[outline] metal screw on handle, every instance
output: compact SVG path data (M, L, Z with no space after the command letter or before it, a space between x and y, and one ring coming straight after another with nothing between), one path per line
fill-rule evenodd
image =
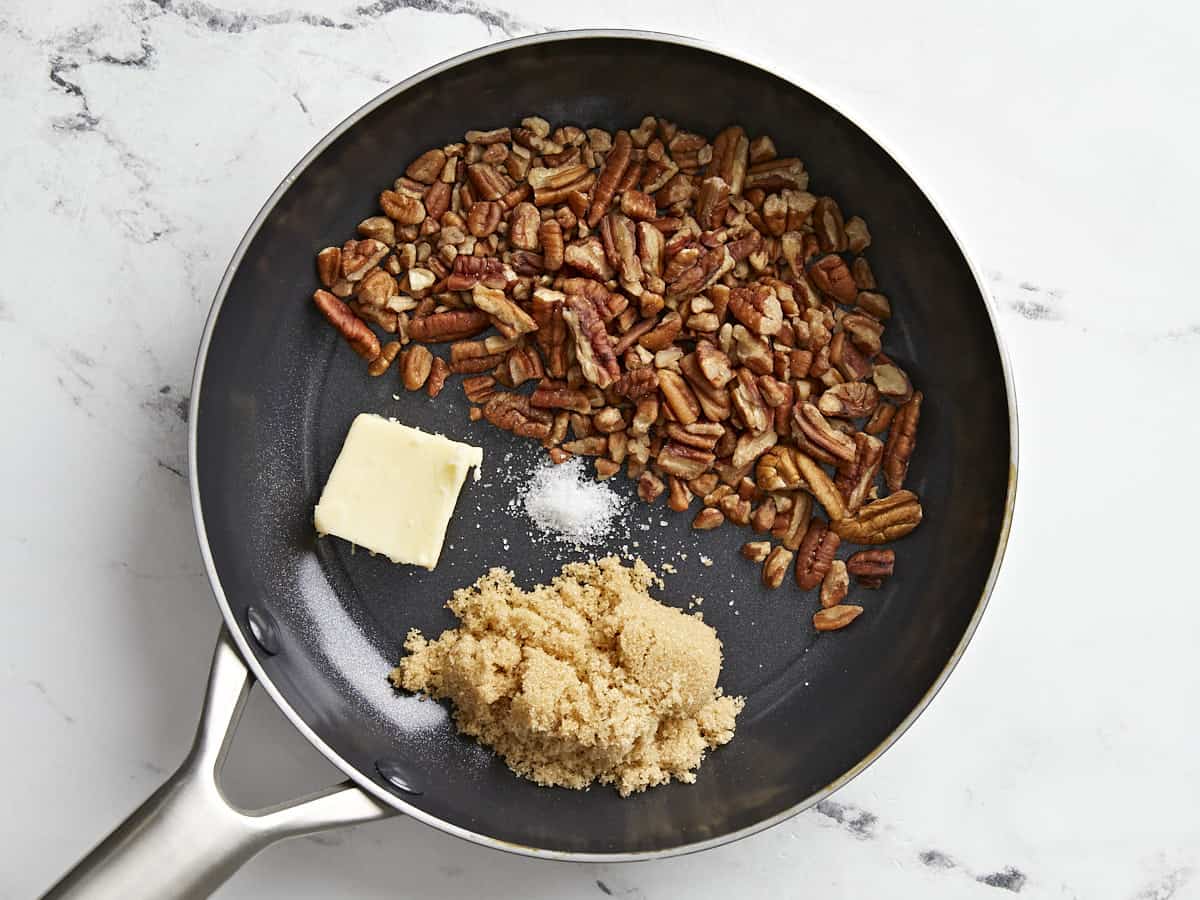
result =
M223 626L214 653L201 720L191 750L181 766L161 787L43 896L49 900L95 900L153 898L196 898L208 896L259 851L280 839L382 818L396 813L348 781L292 801L256 811L241 810L228 802L219 786L219 775L254 680Z

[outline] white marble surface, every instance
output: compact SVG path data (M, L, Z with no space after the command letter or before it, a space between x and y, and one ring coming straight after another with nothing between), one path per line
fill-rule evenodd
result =
M245 226L284 173L328 128L382 88L449 54L539 28L596 24L682 30L763 59L844 104L897 151L939 201L987 277L1015 370L1022 422L1022 485L1006 567L977 637L950 683L905 739L827 805L740 843L689 858L619 867L541 863L476 848L404 819L289 842L266 851L226 886L219 896L640 898L749 896L986 898L1061 897L1143 900L1200 897L1200 678L1194 561L1196 411L1200 318L1194 283L1195 205L1200 193L1200 18L1193 3L1004 3L720 3L709 9L609 0L574 6L540 0L512 10L458 0L381 0L356 10L351 0L5 1L0 7L0 231L7 275L0 283L0 464L9 498L0 508L0 756L6 790L0 822L0 898L34 896L161 781L188 745L218 620L197 552L185 483L185 406L197 339L215 286ZM249 712L228 776L236 797L260 802L331 780L330 770L260 695Z

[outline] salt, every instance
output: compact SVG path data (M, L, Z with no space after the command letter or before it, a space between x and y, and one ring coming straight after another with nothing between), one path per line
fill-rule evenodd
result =
M626 504L608 485L594 481L580 459L576 458L558 465L544 459L522 488L521 505L536 528L544 534L579 547L596 544L610 535Z

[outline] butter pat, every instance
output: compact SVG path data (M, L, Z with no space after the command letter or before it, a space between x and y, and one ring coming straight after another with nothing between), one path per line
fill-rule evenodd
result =
M396 563L408 563L432 569L437 565L449 520L469 468L481 466L483 450L394 422L377 415L361 413L354 420L315 509L315 527L320 535L332 534L375 553L383 554Z

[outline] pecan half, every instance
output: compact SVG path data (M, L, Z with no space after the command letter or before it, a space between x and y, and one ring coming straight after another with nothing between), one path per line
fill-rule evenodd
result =
M814 628L820 632L835 631L844 628L856 619L863 611L863 607L851 604L841 604L828 608L823 608L813 615Z
M808 176L801 161L795 158L779 158L752 166L747 170L744 181L744 190L760 189L768 193L787 188L803 191L808 187Z
M811 590L820 585L829 570L840 542L840 537L824 520L812 519L797 552L795 567L795 573L798 584L804 590Z
M773 416L762 397L753 374L748 368L740 368L736 374L736 379L730 392L733 408L737 413L745 427L754 432L763 432L773 425Z
M840 256L830 254L820 258L806 269L813 283L821 292L842 303L851 304L855 302L858 291L848 268Z
M506 290L517 281L516 273L500 259L468 256L460 254L454 259L452 274L446 279L446 289L452 291L467 291L480 284L495 290Z
M848 513L841 495L832 481L819 464L806 454L798 452L795 456L796 465L807 485L807 489L824 508L831 521L836 522L845 519Z
M491 321L485 313L479 310L450 310L410 320L407 330L410 340L428 343L437 343L461 340L475 336L485 330L491 325Z
M323 287L330 288L341 276L341 249L337 247L326 247L317 254L316 262L319 279Z
M681 375L665 368L658 373L660 391L668 408L680 424L687 425L693 423L698 419L701 409L698 401Z
M822 581L819 595L821 606L825 608L833 607L842 602L849 593L849 577L846 564L841 560L834 559L831 564Z
M721 177L715 176L705 179L701 184L696 204L696 219L702 229L709 230L719 228L724 222L729 205L729 198L731 190L729 183Z
M890 491L895 492L901 490L908 471L909 463L916 444L916 435L923 395L921 391L916 391L910 400L899 407L893 419L883 456L883 467L886 485Z
M869 434L876 435L886 431L889 427L893 419L896 409L897 408L889 404L882 404L878 406L864 426L864 431Z
M816 203L812 214L813 220L813 225L821 250L826 253L839 252L846 250L846 237L842 213L836 202L831 197L821 197Z
M368 374L373 377L377 377L383 375L391 365L400 351L402 346L399 341L392 341L382 346L379 356L372 360L368 368Z
M346 303L325 290L319 290L313 293L313 302L333 327L338 331L357 354L369 361L373 361L380 356L381 349L378 339L368 326L352 312Z
M402 382L407 390L414 391L421 389L425 384L431 372L433 359L432 353L422 344L412 344L404 353L401 360L401 370Z
M498 200L506 194L509 188L504 178L489 162L479 162L467 166L467 174L476 197L485 200Z
M447 378L450 373L449 365L440 357L435 356L432 361L431 370L426 383L426 387L427 393L430 398L435 398L440 394L444 387Z
M568 244L564 251L564 262L587 276L602 282L612 279L615 273L608 261L603 244L599 238L593 236Z
M811 497L806 494L796 494L789 509L777 513L775 522L771 529L771 536L780 541L789 549L795 551L799 548L810 522L813 506Z
M697 514L693 520L692 524L692 528L698 530L710 530L720 526L725 520L724 514L718 509L714 507L704 507Z
M713 387L722 388L735 377L731 362L728 356L708 341L699 341L696 346L695 356L697 364L704 377Z
M886 320L891 317L891 307L888 299L884 294L866 290L860 290L855 301L857 306L877 319ZM855 271L859 270L859 262L866 266L866 259L859 258L855 263ZM856 283L860 280L856 273L855 277Z
M750 142L742 126L730 126L718 134L712 144L712 158L710 170L721 177L728 184L730 193L740 195L744 187L748 164Z
M901 490L895 493L866 505L853 514L834 521L834 527L840 536L850 542L860 544L880 544L903 537L912 531L920 524L923 513L917 496L909 490Z
M771 552L772 546L769 541L755 541L742 544L741 555L745 558L753 562L763 562Z
M462 384L465 396L471 403L483 403L495 394L496 379L490 375L479 375L471 377L464 378Z
M884 581L894 573L895 553L893 549L872 549L857 552L851 555L846 562L846 566L849 573L855 576L862 586L874 589L881 587Z
M905 372L898 367L891 363L875 366L872 375L873 381L881 394L891 399L901 402L907 401L912 395L912 385Z
M562 312L562 316L574 338L577 359L586 379L602 388L606 388L620 376L620 369L605 327L593 304L581 294L572 294L567 296Z
M531 405L535 407L569 410L582 414L589 414L591 410L590 400L585 392L567 387L560 382L542 381L535 389L530 398Z

